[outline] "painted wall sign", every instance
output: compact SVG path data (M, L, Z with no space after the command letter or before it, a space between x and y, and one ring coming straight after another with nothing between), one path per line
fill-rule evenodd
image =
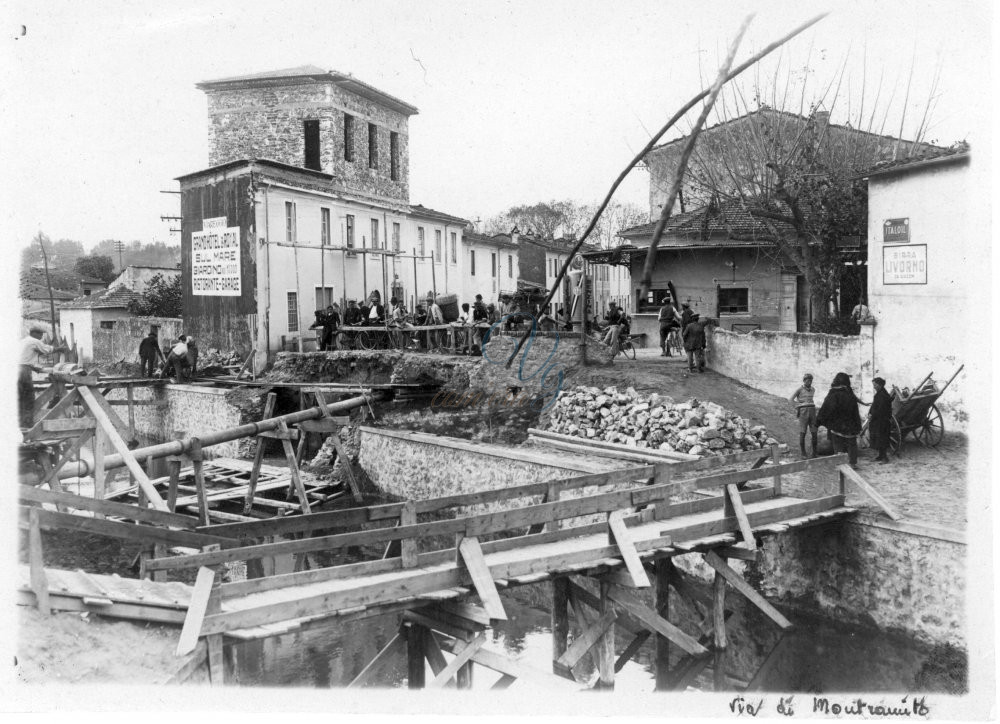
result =
M894 219L885 219L883 226L883 239L884 243L907 243L910 241L909 230L909 218L896 218Z
M883 247L883 285L927 284L927 245L910 245L903 247Z
M226 217L203 220L203 231L192 233L191 275L192 283L192 295L201 296L241 296L241 264L240 227L226 227Z

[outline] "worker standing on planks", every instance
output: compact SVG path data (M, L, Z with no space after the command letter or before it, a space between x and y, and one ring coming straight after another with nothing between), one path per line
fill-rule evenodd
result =
M32 372L42 372L41 356L68 350L66 346L52 346L42 342L44 331L39 328L32 328L27 336L21 340L19 362L18 387L19 419L21 428L29 428L33 425L34 392Z

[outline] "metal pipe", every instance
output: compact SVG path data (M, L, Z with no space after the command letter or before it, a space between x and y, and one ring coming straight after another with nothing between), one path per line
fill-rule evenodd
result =
M198 437L203 448L277 429L282 421L288 426L302 421L316 419L325 416L319 405L308 409L203 435ZM136 449L131 452L138 461L150 458L159 458L171 455L181 455L190 449L191 439L187 438ZM345 412L368 403L372 395L367 394L327 405L327 412L332 413ZM104 456L104 466L106 470L125 466L125 462L120 454L113 454Z

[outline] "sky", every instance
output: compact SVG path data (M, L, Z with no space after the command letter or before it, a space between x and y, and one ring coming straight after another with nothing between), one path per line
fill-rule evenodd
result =
M561 198L590 203L603 197L615 177L668 118L711 80L742 18L756 4L729 2L444 2L188 2L57 2L36 0L7 3L1 59L9 77L0 90L4 111L0 125L6 203L2 209L4 233L22 247L41 229L53 239L72 238L89 247L105 238L180 243L160 217L179 214L175 177L208 166L206 96L194 86L200 80L311 64L348 73L419 108L410 121L410 201L469 219L485 219L513 205ZM832 14L784 48L778 74L819 89L846 66L842 97L860 100L863 77L869 108L881 76L881 105L895 92L886 128L896 135L911 65L913 72L905 128L914 131L929 97L936 68L941 68L929 137L946 145L965 138L974 144L989 141L976 124L989 69L991 20L987 1L921 2L762 2L737 56L738 62L818 12L832 10ZM648 174L632 171L615 198L648 207ZM684 135L698 109L664 139ZM846 101L833 108L833 122L846 119ZM764 82L775 70L773 59L757 71Z

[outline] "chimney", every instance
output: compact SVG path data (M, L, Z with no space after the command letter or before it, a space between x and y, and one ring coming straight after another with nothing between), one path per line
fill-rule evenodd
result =
M517 245L519 238L519 229L516 224L511 230L510 233L511 242Z

